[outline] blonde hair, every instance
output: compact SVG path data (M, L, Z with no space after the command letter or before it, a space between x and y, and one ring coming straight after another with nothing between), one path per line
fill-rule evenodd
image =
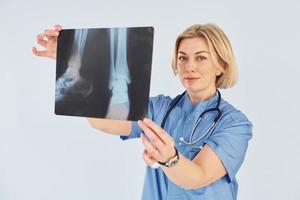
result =
M196 24L191 26L178 36L175 43L175 47L173 56L172 65L173 71L176 76L177 72L177 60L178 48L180 43L183 39L190 38L201 38L205 39L208 44L209 50L211 53L213 62L220 64L224 71L223 71L221 75L217 76L216 81L216 87L225 89L231 87L236 83L237 79L237 69L232 49L231 45L227 37L223 31L217 26L213 24L206 24L202 25Z

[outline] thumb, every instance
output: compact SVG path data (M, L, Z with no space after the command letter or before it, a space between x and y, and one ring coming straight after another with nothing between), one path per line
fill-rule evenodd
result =
M61 31L62 30L62 26L57 24L58 25L54 25L54 29L58 31Z

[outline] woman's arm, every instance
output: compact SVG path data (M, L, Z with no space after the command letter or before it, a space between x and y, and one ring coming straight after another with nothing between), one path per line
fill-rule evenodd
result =
M88 118L88 120L92 127L101 131L114 135L122 135L127 136L130 134L131 130L132 122L130 121L120 120L104 119L92 118Z
M213 152L207 144L204 147L192 161L186 158L181 154L179 154L179 161L176 166L170 167L170 168L162 166L163 170L170 180L181 187L187 189L193 189L203 187L212 183L227 174L226 170L218 156ZM150 143L143 134L142 137L142 141L145 147L143 158L148 165L151 165L157 161L166 162L175 155L174 142L173 138L167 133L159 126L150 120L145 120L137 122L146 135L150 139Z
M162 166L163 170L170 180L177 184L186 189L194 189L206 186L216 181L227 174L227 172L221 161L211 148L207 144L203 148L193 160L186 159L182 154L179 154L179 163L175 166L170 168Z

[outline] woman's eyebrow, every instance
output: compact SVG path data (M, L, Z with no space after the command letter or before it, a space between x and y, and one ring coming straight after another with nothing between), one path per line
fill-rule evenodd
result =
M178 53L180 53L186 55L186 53L182 51L178 51Z
M199 51L194 54L206 53L209 54L209 52L204 50L203 51Z
M197 51L195 54L195 55L203 53L211 54L207 51L203 50L201 51ZM186 53L182 51L179 51L177 52L185 55L188 55Z

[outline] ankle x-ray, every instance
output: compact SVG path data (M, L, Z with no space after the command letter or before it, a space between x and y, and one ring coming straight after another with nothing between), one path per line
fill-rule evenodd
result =
M131 120L137 120L147 116L150 84L153 42L153 36L154 32L153 27L136 27L132 28L114 28L92 29L70 29L61 31L58 40L57 54L56 73L55 108L55 113L59 115L90 117Z

